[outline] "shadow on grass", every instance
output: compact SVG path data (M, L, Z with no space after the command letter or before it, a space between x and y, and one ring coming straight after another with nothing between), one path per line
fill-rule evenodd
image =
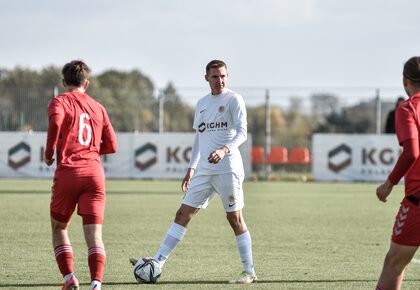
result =
M258 280L255 284L288 284L325 283L351 283L370 282L374 283L377 282L377 279L345 279L323 280L280 280ZM160 285L210 285L225 285L229 283L226 281L214 281L196 280L191 281L162 281L157 283ZM23 288L46 287L56 287L60 285L56 284L40 283L38 284L0 284L0 288L6 288L10 287L17 288ZM139 283L133 282L106 282L102 285L112 285L116 286L121 285L135 285ZM404 282L420 282L420 279L405 279ZM83 283L79 284L89 286L91 283Z

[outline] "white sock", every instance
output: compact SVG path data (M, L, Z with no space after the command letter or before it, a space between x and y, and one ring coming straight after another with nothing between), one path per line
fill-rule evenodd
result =
M70 273L64 276L64 280L67 281L73 278L74 277L75 277L74 273Z
M244 271L251 273L254 273L253 259L252 254L252 244L251 237L249 231L246 232L240 235L236 236L236 241L239 252L243 266Z
M170 255L177 245L183 238L185 235L187 229L179 224L173 223L171 227L169 229L165 237L160 246L158 251L154 257L155 260L159 261L162 267Z
M90 290L101 290L101 282L96 280L93 280L91 283Z

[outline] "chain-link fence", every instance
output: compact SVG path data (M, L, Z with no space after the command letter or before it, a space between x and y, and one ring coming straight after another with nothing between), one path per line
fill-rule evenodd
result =
M402 88L318 87L271 87L267 88L247 87L235 87L231 88L243 96L249 112L249 130L252 134L262 129L261 124L265 123L263 129L266 130L268 120L265 115L268 104L271 111L271 126L276 126L274 114L281 114L288 117L291 113L309 117L312 123L320 117L324 117L334 113L339 114L346 108L355 108L355 110L365 110L365 118L370 121L368 133L379 133L383 131L384 124L387 113L392 110L397 97L405 94ZM126 120L115 121L116 131L142 131L153 132L176 131L191 131L194 106L198 99L208 93L208 87L182 87L170 92L163 90L157 90L146 100L140 99L127 101L123 99L115 101L96 96L107 108L111 118L126 118ZM0 131L47 131L47 103L58 91L57 87L42 88L0 87ZM261 125L256 125L255 118L260 118ZM263 110L264 114L252 112L259 109ZM339 126L337 130L337 134L341 131ZM135 96L136 92L130 93Z
M54 94L54 88L21 88L17 87L13 88L4 88L0 87L0 112L1 116L0 125L0 131L26 131L30 130L39 131L46 131L48 122L47 115L47 104Z
M252 136L253 149L251 154L254 172L266 178L271 174L285 175L298 173L299 178L309 174L311 167L311 137L314 132L345 133L382 133L388 112L394 109L396 98L405 94L402 88L361 88L327 87L323 88L281 87L258 88L254 87L231 87L244 97L248 112L248 131ZM191 132L195 105L199 98L208 93L208 87L203 86L198 88L190 87L137 91L125 91L95 90L95 86L88 92L104 105L117 132ZM63 90L56 87L26 88L9 86L0 88L0 131L48 131L47 107L49 100ZM274 162L260 160L269 160L274 158ZM293 156L296 151L299 156Z

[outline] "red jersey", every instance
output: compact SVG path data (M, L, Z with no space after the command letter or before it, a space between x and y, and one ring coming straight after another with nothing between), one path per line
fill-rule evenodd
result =
M419 149L419 144L420 124L419 120L420 116L420 93L417 93L401 104L396 111L396 120L395 122L398 141L401 146L406 140L412 139L411 142L413 147L410 151L414 152L414 156L418 155ZM417 158L407 164L404 174L405 186L405 195L414 195L420 199L420 158Z
M77 92L67 92L52 99L48 106L49 123L45 156L47 160L52 160L55 149L57 158L57 168L54 177L92 176L99 176L104 174L100 163L100 154L116 153L117 145L116 136L106 111L104 107L85 93Z

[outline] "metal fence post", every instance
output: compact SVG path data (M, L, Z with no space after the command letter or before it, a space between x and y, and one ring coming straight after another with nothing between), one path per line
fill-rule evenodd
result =
M381 117L381 105L380 94L380 90L378 89L376 89L376 99L375 97L376 103L376 134L381 134L381 123L382 118Z
M159 133L163 133L164 129L164 94L163 90L159 90L158 100L159 104L159 111L158 118L159 118L158 122L159 126L158 131Z
M265 113L265 159L267 159L267 157L271 149L271 117L270 98L270 94L268 89L266 90ZM268 179L271 173L271 164L267 163L265 163L265 175L266 179Z

